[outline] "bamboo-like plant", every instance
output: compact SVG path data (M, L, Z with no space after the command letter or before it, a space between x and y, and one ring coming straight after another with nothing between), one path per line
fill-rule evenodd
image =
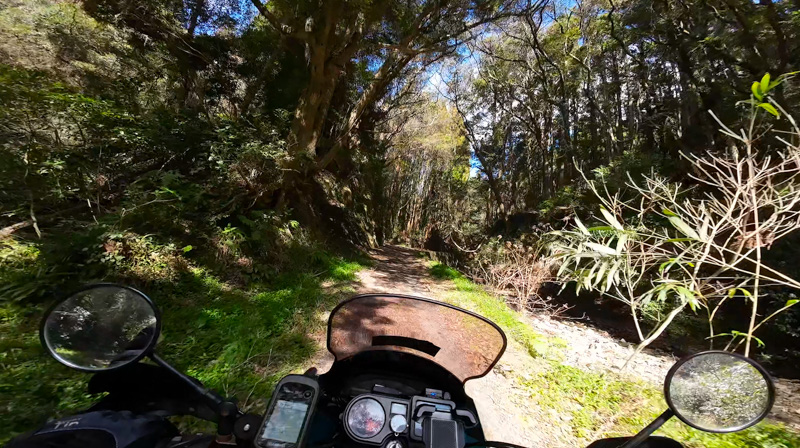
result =
M730 337L726 350L738 350L744 343L743 352L749 357L755 332L768 321L799 302L791 299L771 315L759 319L758 306L765 299L764 288L775 286L800 288L800 282L764 263L763 252L800 226L800 126L769 93L792 74L783 75L773 82L768 74L754 84L752 97L744 103L750 106L749 126L736 133L713 116L732 143L726 154L683 155L693 167L691 177L707 191L699 195L652 172L637 182L629 175L627 184L636 194L636 200L623 201L618 194L611 194L604 184L584 178L601 203L599 220L606 225L588 228L575 216L575 229L550 232L549 254L561 262L557 278L565 284L574 280L578 289L594 290L628 304L641 342L631 358L659 337L682 311L705 309L708 315L711 345L717 337ZM714 321L721 306L738 296L750 301L751 309L748 328L724 334L715 334ZM642 315L657 300L667 312L658 315L656 326L646 335L640 323ZM776 156L767 155L758 146L768 132L784 147ZM788 120L792 132L774 130L763 118Z

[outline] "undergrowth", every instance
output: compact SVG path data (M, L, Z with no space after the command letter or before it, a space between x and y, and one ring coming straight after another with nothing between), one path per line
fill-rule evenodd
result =
M73 414L87 408L96 398L85 393L89 376L56 363L40 346L37 327L47 306L82 283L106 280L135 286L151 297L163 314L162 336L157 347L159 354L180 369L202 380L210 388L237 399L242 409L263 409L278 379L301 368L319 347L311 335L320 333L326 324L322 317L347 294L364 259L357 255L344 257L331 254L325 248L295 235L287 244L272 250L273 258L236 252L235 258L218 256L219 249L210 244L195 243L193 248L185 242L165 240L129 231L103 230L98 237L89 235L95 230L73 232L63 240L53 237L34 242L0 241L0 408L4 424L0 432L0 446L16 434L41 426L48 419ZM212 429L207 423L183 417L179 426L187 431ZM75 247L75 242L85 243L86 251ZM278 255L282 261L279 265L273 261ZM59 254L66 254L61 264Z
M599 438L629 436L636 433L647 425L667 408L662 392L649 384L621 378L613 373L602 373L588 372L575 367L552 363L550 369L528 380L519 380L520 384L528 390L532 399L542 408L554 410L560 414L569 416L561 424L569 425L573 436L587 444ZM673 418L654 434L678 440L688 448L790 448L800 446L800 436L782 425L765 421L745 431L729 434L712 434L693 429Z
M535 332L519 313L512 310L500 299L493 296L452 268L440 263L434 263L428 272L435 278L452 281L458 293L449 295L447 299L457 305L477 312L499 324L508 335L525 346L533 357L545 355L550 367L531 376L517 377L516 381L527 391L531 399L548 414L554 413L563 417L557 424L568 425L572 436L582 446L600 438L633 435L643 428L667 408L662 392L650 384L621 377L613 373L596 373L559 363L557 348L567 342L560 340L551 340ZM655 433L680 441L688 448L791 448L800 446L800 436L782 425L765 421L745 431L729 434L710 434L693 429L674 418Z

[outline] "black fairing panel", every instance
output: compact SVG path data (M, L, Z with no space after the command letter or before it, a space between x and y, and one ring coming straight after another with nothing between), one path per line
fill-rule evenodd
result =
M215 422L217 418L216 412L208 407L187 384L161 367L148 364L136 363L123 368L95 374L89 382L89 392L93 394L107 392L108 394L90 408L90 411L104 410L121 411L126 410L138 413L157 413L164 416L177 415L192 415L205 420Z
M448 392L452 401L456 404L457 408L469 410L479 419L473 400L466 393L462 381L435 362L407 353L388 350L363 352L343 360L336 361L328 372L320 376L318 380L323 391L337 391L337 398L346 400L341 405L346 404L349 400L358 395L372 392L372 388L376 383L393 390L398 394L406 398L423 394L426 388L436 389ZM480 443L486 440L479 420L476 426L465 430L467 443ZM339 444L346 447L355 446L365 446L346 438ZM341 410L337 410L332 420L337 420ZM318 414L314 420L324 420Z
M165 419L151 415L138 415L128 411L117 412L113 411L94 411L48 422L45 426L31 433L20 436L9 443L5 448L82 448L86 447L101 448L156 448L166 446L170 439L178 434L177 429Z
M673 439L657 436L651 436L637 447L639 448L683 448L683 445ZM620 438L614 438L602 439L594 442L586 448L619 448L631 438L629 437L622 437Z
M345 393L350 389L357 389L351 392L353 396L363 393L368 393L372 390L359 389L359 383L369 387L376 381L386 386L396 382L395 387L408 396L421 394L425 388L439 389L450 393L454 402L471 401L465 393L463 383L457 378L441 366L426 359L407 353L385 350L364 352L340 361L336 361L328 372L320 376L319 381L323 390L335 390Z

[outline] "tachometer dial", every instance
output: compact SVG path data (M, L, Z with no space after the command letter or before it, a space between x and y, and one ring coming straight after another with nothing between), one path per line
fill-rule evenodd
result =
M382 429L386 420L386 416L384 408L377 400L370 398L361 398L351 406L347 414L346 420L348 427L356 436L366 439L376 436Z

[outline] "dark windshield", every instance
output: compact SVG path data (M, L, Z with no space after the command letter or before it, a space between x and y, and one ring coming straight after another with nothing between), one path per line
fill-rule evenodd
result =
M436 362L462 381L482 376L489 372L505 350L506 338L500 328L486 319L470 312L439 302L426 299L394 295L363 295L346 301L333 310L329 320L328 337L328 348L339 361L368 350L389 350L407 352Z

